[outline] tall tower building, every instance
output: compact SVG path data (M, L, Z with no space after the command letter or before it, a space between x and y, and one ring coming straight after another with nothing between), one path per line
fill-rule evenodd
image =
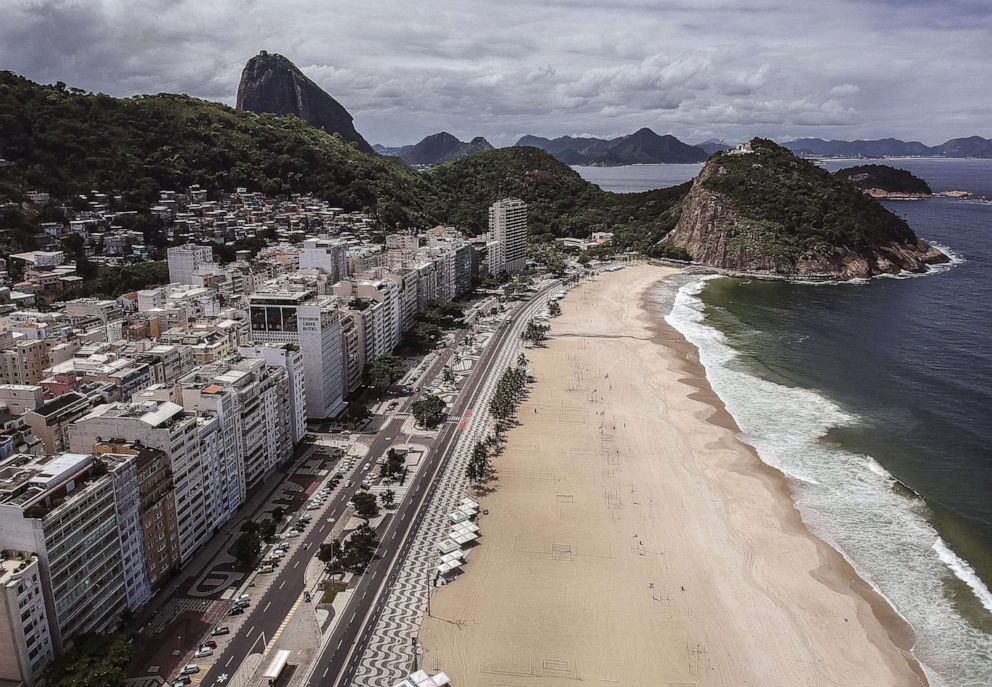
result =
M342 329L336 299L329 297L318 297L313 290L295 291L258 291L249 297L251 336L254 343L285 343L296 344L302 353L306 385L305 393L307 418L321 419L336 416L345 408L344 395L344 366L342 352Z
M526 265L527 206L521 199L509 198L495 202L489 209L489 231L491 236L497 243L497 258L492 263L497 273L504 271L510 273L524 269Z

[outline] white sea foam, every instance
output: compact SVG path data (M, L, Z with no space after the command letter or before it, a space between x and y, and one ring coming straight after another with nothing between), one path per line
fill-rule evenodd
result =
M754 446L763 460L792 478L793 495L806 524L843 554L867 582L888 600L916 630L918 641L914 650L934 687L988 687L992 682L992 638L962 616L945 593L944 584L949 569L961 576L930 544L939 538L928 518L929 512L923 500L893 488L894 477L871 457L853 453L826 438L832 428L856 424L861 420L817 392L761 379L749 371L723 334L705 321L705 307L699 296L710 277L691 280L678 291L666 320L696 347L710 383L740 427L745 440Z
M954 553L946 544L942 538L938 537L933 544L933 548L943 563L962 581L968 586L986 609L992 613L992 593L970 565Z

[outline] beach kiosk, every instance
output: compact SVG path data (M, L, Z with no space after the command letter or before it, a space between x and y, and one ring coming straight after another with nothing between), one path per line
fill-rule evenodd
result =
M450 679L445 673L440 672L431 677L424 670L418 670L399 682L394 684L393 687L444 687L450 684Z

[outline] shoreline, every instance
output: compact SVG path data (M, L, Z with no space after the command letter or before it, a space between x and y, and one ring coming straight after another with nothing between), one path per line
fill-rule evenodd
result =
M772 489L778 492L789 506L783 517L806 536L815 542L823 563L813 576L822 583L839 591L848 591L859 596L868 604L870 611L888 635L890 641L904 653L908 663L923 685L930 684L921 663L912 653L916 637L913 628L884 595L879 592L860 576L843 553L815 534L806 526L790 489L788 477L778 469L764 462L754 447L740 438L741 430L723 401L710 385L696 347L658 313L656 318L649 315L654 305L650 298L651 288L657 288L657 283L642 295L642 308L646 326L656 332L656 342L678 354L682 375L678 381L696 389L689 397L709 406L713 411L704 421L733 433L740 444L750 453L753 460L741 467L763 474Z
M489 684L497 674L501 685L562 685L580 676L597 684L649 684L659 679L690 684L748 684L927 685L923 669L912 654L913 631L888 602L859 577L843 555L805 528L784 475L761 461L754 448L740 441L737 425L709 384L694 347L661 317L650 297L660 283L682 271L643 265L607 274L570 292L546 349L527 350L537 381L520 410L521 424L510 431L507 451L494 462L500 479L480 499L490 514L481 519L482 544L471 551L463 574L433 593L434 617L425 618L421 634L428 669L436 662L458 684ZM604 405L606 378L613 398Z

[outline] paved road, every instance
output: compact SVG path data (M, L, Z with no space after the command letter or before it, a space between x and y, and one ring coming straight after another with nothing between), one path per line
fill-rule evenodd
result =
M505 343L506 335L512 328L509 322L502 325L484 351L455 402L448 421L444 424L421 466L410 479L407 496L379 526L381 540L377 559L354 582L352 599L325 649L317 658L310 685L348 684L377 618L384 595L407 553L414 533L423 517L440 473L450 454L458 428L458 422L474 400L481 384L487 377L497 352ZM227 680L252 653L260 653L276 633L304 591L306 566L329 536L335 526L327 520L334 517L335 523L345 514L347 502L359 491L358 485L348 488L344 479L332 496L328 507L297 540L308 546L298 546L292 555L283 559L275 581L261 597L252 599L252 612L240 630L224 647L209 670L203 673L198 683L210 687L226 687ZM363 476L365 464L374 467L376 459L398 440L405 417L392 417L377 433L368 452L352 474ZM451 356L454 348L450 347L437 357L417 383L418 388L426 387ZM410 396L396 411L406 413L414 400ZM528 310L525 303L510 320L515 323ZM545 294L547 287L534 296Z
M512 338L508 336L516 322L530 315L530 304L551 289L552 285L539 291L531 300L520 307L511 319L500 327L484 352L454 404L448 421L440 432L424 468L418 472L409 494L397 511L393 521L388 523L379 552L379 557L363 576L344 618L336 627L326 647L315 660L311 679L304 687L349 686L360 661L371 633L376 625L390 586L394 581L406 556L439 482L438 477L446 466L458 435L460 421L467 410L473 407L480 388L489 376L500 351Z

